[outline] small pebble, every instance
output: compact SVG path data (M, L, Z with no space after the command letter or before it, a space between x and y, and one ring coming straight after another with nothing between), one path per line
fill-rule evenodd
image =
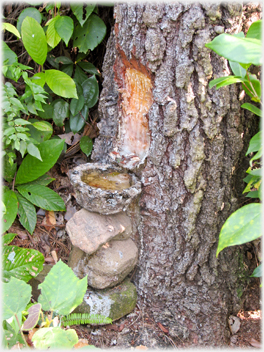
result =
M222 26L216 26L215 25L214 30L217 34L221 34L224 33L224 27Z

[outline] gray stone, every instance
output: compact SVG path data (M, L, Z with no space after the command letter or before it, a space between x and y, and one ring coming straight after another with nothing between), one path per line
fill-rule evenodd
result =
M74 248L70 256L68 265L70 266L77 277L82 278L88 274L88 285L97 289L102 289L115 286L123 280L134 268L137 263L138 257L138 250L134 242L130 239L126 240L120 241L112 241L102 246L97 252L90 256L78 249Z
M90 185L83 181L84 177L90 173L97 171L100 173L115 172L124 173L124 169L108 164L92 163L88 163L76 167L69 171L69 177L74 189L76 197L76 201L84 208L90 211L106 215L113 214L124 211L126 211L133 198L137 197L141 192L141 183L134 174L129 174L131 186L127 188L116 190L103 189L99 187L90 186Z
M88 254L91 254L95 252L104 244L113 239L121 240L128 239L132 232L131 222L128 216L123 213L116 214L108 216L90 212L84 209L82 209L75 213L71 219L67 222L66 229L70 237L72 244Z
M82 304L75 309L72 313L78 313L99 314L105 317L110 317L113 321L119 319L129 313L134 309L136 305L137 297L136 287L127 279L119 285L115 287L110 289L106 289L98 291L88 289L83 300Z

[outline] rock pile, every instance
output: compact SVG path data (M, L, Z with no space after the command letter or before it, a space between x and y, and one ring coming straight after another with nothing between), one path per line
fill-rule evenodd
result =
M72 269L77 277L82 278L88 275L88 289L82 305L77 308L76 312L83 313L91 312L94 314L101 314L105 311L112 320L116 320L132 311L136 304L137 295L135 286L125 277L135 268L138 260L138 248L130 237L132 234L132 228L130 219L122 209L126 209L133 198L139 194L141 190L139 183L133 174L133 184L125 190L105 190L87 185L83 180L83 175L98 169L101 171L109 171L109 167L116 172L120 172L119 167L118 169L109 165L103 166L99 164L88 164L79 166L69 172L69 176L76 193L81 195L75 199L83 199L78 203L84 208L76 212L66 225L66 230L73 245L68 264ZM94 194L101 191L106 193L111 202L105 202L101 208ZM113 211L113 204L118 203L118 207ZM100 177L104 177L103 172Z

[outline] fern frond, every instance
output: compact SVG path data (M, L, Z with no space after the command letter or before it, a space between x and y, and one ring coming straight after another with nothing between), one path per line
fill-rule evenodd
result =
M99 325L108 324L112 323L112 319L98 314L78 313L72 313L62 318L61 323L64 326L76 325L83 324L94 324Z

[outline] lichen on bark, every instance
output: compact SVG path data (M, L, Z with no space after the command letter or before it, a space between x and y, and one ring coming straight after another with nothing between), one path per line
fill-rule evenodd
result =
M205 43L209 42L222 30L231 33L241 30L243 17L248 8L240 3L216 4L192 3L154 4L117 4L114 13L116 25L108 42L103 69L104 83L99 105L100 117L100 134L95 143L92 160L103 162L110 161L109 154L116 142L120 117L120 97L113 67L119 54L118 47L123 50L128 60L134 58L151 72L153 102L148 113L150 145L145 164L133 170L142 181L142 192L138 204L129 210L136 233L134 238L140 248L139 266L134 278L142 305L149 306L155 320L167 327L172 338L180 338L194 345L222 346L228 343L229 333L227 315L240 309L242 301L237 292L238 287L246 287L239 276L241 265L241 257L246 265L243 249L239 247L228 248L221 252L217 260L215 256L219 232L225 220L238 206L238 192L242 187L242 176L235 171L245 162L245 169L248 161L240 158L245 154L249 140L256 130L251 113L240 109L239 94L242 88L238 86L228 86L217 90L208 88L208 80L230 74L226 60L222 59L205 47Z

